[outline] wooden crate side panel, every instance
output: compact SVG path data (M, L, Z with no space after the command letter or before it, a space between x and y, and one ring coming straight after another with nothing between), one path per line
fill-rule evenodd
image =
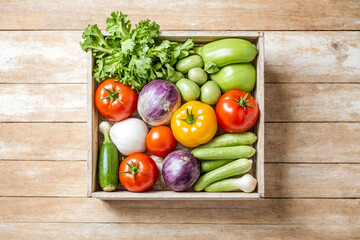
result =
M265 117L264 116L265 112L264 105L264 56L265 52L264 47L264 38L263 34L259 38L257 42L257 47L259 52L256 63L257 77L256 87L255 94L255 99L259 105L260 113L257 123L255 128L258 139L255 145L257 150L256 157L256 178L258 182L258 193L264 198L264 188L265 190L264 182L265 184L264 177L264 156L265 158L264 149L264 131L265 127L264 122Z
M87 106L87 115L88 133L87 138L88 136L88 148L87 171L87 175L88 196L91 196L95 190L96 174L96 164L98 149L98 116L96 108L93 102L96 86L94 79L92 77L93 68L94 64L94 60L92 56L92 51L90 48L87 55L88 65L87 73L88 83Z

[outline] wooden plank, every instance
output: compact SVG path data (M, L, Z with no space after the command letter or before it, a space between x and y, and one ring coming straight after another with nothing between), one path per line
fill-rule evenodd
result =
M360 164L275 164L267 163L265 166L266 197L335 197L339 198L344 197L348 198L355 197L360 197ZM73 197L84 196L87 184L85 161L33 161L25 160L23 161L0 161L0 196L69 196ZM191 199L197 195L189 196L182 193L171 193L175 198L182 199L186 198ZM139 195L124 192L124 199L133 199ZM154 192L143 193L145 199L154 199ZM231 199L228 193L219 194L219 198ZM96 195L100 197L109 198L104 193L100 192ZM212 195L208 194L206 199L215 199ZM166 200L166 192L159 198ZM248 197L255 198L260 196L253 194Z
M82 122L86 121L86 97L87 93L86 88L86 84L0 84L0 122L58 122L67 121Z
M360 85L356 84L317 84L299 83L297 84L265 84L265 121L278 122L305 121L360 121Z
M358 147L360 136L360 123L265 123L265 156L266 162L279 162L340 163L348 162L359 163L360 161L359 157L360 151ZM86 160L86 123L0 123L0 159L13 160ZM49 141L48 136L56 136Z
M105 240L120 239L184 239L195 238L199 240L218 239L220 235L222 239L238 239L240 235L242 239L280 239L286 236L286 239L351 239L359 236L360 226L340 225L252 225L227 224L154 224L118 223L0 223L0 239L20 239L62 239L75 240L88 239L89 235L93 239L101 239Z
M0 83L86 83L86 54L81 49L78 43L81 37L80 31L75 32L53 31L0 31L0 52L2 52L2 56L0 59Z
M94 103L96 88L97 90L98 85L92 76L94 65L94 59L92 55L92 49L88 49L87 56L87 109L87 171L87 195L90 197L95 190L95 186L97 169L97 161L99 144L98 142L99 130L98 132L99 121L98 117L99 113Z
M178 192L162 190L161 191L154 189L153 191L149 191L141 193L134 193L127 191L122 191L108 192L100 191L94 192L90 195L94 198L98 198L104 200L224 200L239 200L260 199L261 195L256 192L251 193L235 192L218 193L196 192Z
M254 127L254 133L257 135L258 139L254 145L256 153L253 157L257 164L253 167L256 173L254 176L257 180L257 191L261 197L265 196L264 166L265 158L265 143L264 139L265 123L265 118L263 113L265 113L265 100L264 67L265 69L264 62L265 53L264 38L263 33L262 33L258 40L257 45L258 53L255 64L257 74L256 79L256 84L253 96L257 103L259 108L260 115Z
M360 29L359 22L359 0L346 0L340 1L332 0L316 2L299 0L287 1L276 0L272 1L260 0L254 1L250 0L242 1L207 1L203 0L170 2L162 0L156 2L150 1L125 1L117 2L105 0L90 4L85 1L32 1L28 0L24 1L14 0L16 1L1 1L0 6L0 29L82 29L90 23L98 23L103 29L106 17L113 11L121 10L129 15L134 25L140 20L148 18L155 21L165 30L171 29L178 30L269 30L322 30L326 29L341 30L355 30Z
M324 163L329 162L333 163L340 162L345 162L360 163L360 150L359 146L360 142L360 123L265 123L265 156L266 162L305 162Z
M92 198L16 198L9 197L0 199L0 222L30 222L34 223L69 222L102 222L107 223L111 222L124 223L134 222L139 223L189 223L206 224L216 223L231 224L229 223L250 224L323 224L360 225L360 199L268 199L256 201L251 200L245 201L151 201L104 201Z
M336 83L343 82L360 82L360 32L266 32L265 72L266 82L332 82Z
M313 84L298 83L294 84L265 84L265 120L273 122L310 121L359 121L360 117L360 86L353 84ZM86 84L80 84L0 84L0 122L57 122L68 121L81 122L86 121ZM316 106L313 105L316 100Z
M360 197L360 164L265 164L265 168L266 196L269 197L350 197Z
M0 161L0 196L73 196L77 197L86 196L86 165L85 161L79 161L68 163L57 161Z
M360 69L356 66L360 66L360 44L358 40L360 36L360 32L266 32L265 42L266 46L265 61L266 82L360 82ZM0 61L0 83L86 83L86 55L76 43L80 41L81 31L1 31L0 36L0 51L4 53ZM195 36L197 32L185 32ZM169 32L163 32L162 35L169 35ZM242 35L249 35L249 32L243 32ZM185 35L181 31L176 34Z
M0 123L0 159L11 160L86 160L86 123Z

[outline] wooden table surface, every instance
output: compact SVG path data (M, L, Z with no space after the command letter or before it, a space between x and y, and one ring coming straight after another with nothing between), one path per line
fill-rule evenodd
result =
M358 239L360 235L360 6L360 0L288 1L247 0L243 1L220 0L168 1L92 1L68 0L60 1L0 0L0 239L109 239ZM242 201L103 201L86 197L86 53L79 48L82 30L89 24L98 23L103 30L106 17L114 10L120 10L128 14L133 23L148 17L160 24L162 30L242 30L265 31L265 93L266 97L265 162L265 199Z

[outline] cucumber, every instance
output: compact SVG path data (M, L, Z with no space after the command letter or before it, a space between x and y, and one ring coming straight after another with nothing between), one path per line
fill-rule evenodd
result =
M188 72L191 68L195 68L197 67L202 68L204 64L202 59L201 56L197 55L191 55L191 56L184 58L177 62L176 67L175 65L176 70L184 74L188 73Z
M119 166L118 153L117 149L115 145L111 140L109 136L110 124L107 122L102 122L99 127L100 131L104 134L104 140L99 152L98 163L98 175L100 186L104 191L113 191L117 188L118 182L118 170Z
M250 132L243 132L241 133L230 133L224 134L214 138L206 144L202 145L196 149L201 148L205 148L224 147L242 145L250 145L257 141L257 137L254 133Z
M229 159L225 160L209 160L211 161L205 160L201 162L201 168L202 172L208 172L213 170L224 165L233 161L234 160Z
M253 147L245 145L241 145L239 146L224 147L210 148L197 148L193 150L191 152L196 158L204 160L215 160L230 159L245 158L249 158L253 156L256 152L256 151Z
M201 191L212 183L220 180L239 175L247 172L251 169L252 165L252 160L244 159L238 159L223 166L211 171L206 173L199 178L195 183L193 187L194 191Z

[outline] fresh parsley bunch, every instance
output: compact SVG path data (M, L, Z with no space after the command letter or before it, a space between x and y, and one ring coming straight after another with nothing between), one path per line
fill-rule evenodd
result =
M96 60L93 76L99 82L108 78L114 77L122 83L130 85L133 89L140 90L146 83L159 78L163 78L168 79L176 73L173 67L177 61L189 55L189 50L194 47L193 39L188 39L184 44L180 45L179 43L166 40L159 42L155 40L159 33L159 25L147 19L140 21L132 30L130 21L126 19L127 15L120 12L112 12L111 17L106 19L106 31L111 35L104 37L96 24L87 26L82 35L84 41L80 43L81 48L86 52L90 47Z

